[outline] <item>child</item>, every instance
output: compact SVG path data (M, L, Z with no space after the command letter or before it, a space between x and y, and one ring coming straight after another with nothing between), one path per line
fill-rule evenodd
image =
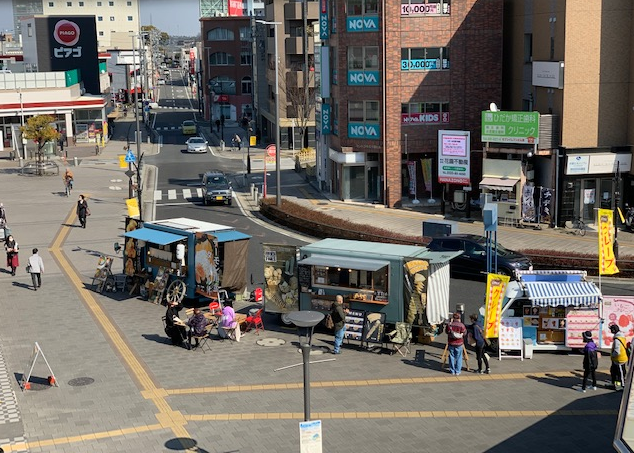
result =
M589 376L592 378L592 389L597 390L596 377L596 369L598 366L598 360L597 347L593 340L591 331L586 331L582 333L583 340L586 344L583 351L584 355L583 364L584 372L582 384L580 391L586 393L586 383Z

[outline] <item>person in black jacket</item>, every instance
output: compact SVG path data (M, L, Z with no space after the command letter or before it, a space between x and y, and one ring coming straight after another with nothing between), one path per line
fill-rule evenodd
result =
M78 199L76 212L77 214L82 228L86 228L86 218L88 214L88 207L84 195L79 195L79 199Z
M331 313L330 313L332 320L334 324L334 341L333 354L340 354L340 348L343 341L344 334L345 330L345 314L349 312L349 310L343 308L343 296L337 294L335 301L332 305Z
M597 347L593 340L591 331L586 331L582 333L583 340L586 344L583 351L584 356L583 363L584 372L582 384L580 391L586 393L586 385L588 377L591 376L592 380L592 389L597 390L596 375L596 370L598 367L598 360Z
M179 311L184 307L177 302L171 302L168 306L165 317L165 323L166 325L165 330L166 334L170 337L173 345L178 346L182 344L186 337L186 329L184 326L176 325L174 322L174 317L178 317Z

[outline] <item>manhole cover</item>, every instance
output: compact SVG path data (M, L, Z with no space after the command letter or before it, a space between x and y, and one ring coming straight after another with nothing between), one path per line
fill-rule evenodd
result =
M70 380L68 383L69 386L85 386L94 383L94 379L89 377L78 377L80 378L75 378Z
M286 342L285 340L277 338L267 338L263 339L256 340L256 344L267 347L280 346L285 344Z

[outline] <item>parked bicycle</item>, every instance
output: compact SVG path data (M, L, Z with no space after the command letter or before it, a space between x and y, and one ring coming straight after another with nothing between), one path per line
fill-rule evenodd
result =
M579 217L575 217L572 221L566 221L565 226L566 230L569 230L571 234L577 234L575 235L585 236L586 232L586 225L584 221Z

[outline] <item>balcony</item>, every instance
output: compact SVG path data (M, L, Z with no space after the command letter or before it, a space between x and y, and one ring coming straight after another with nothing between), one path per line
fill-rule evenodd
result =
M304 55L303 44L303 39L300 35L300 37L289 37L285 38L285 54ZM310 37L308 41L308 45L307 54L314 54L314 40Z

